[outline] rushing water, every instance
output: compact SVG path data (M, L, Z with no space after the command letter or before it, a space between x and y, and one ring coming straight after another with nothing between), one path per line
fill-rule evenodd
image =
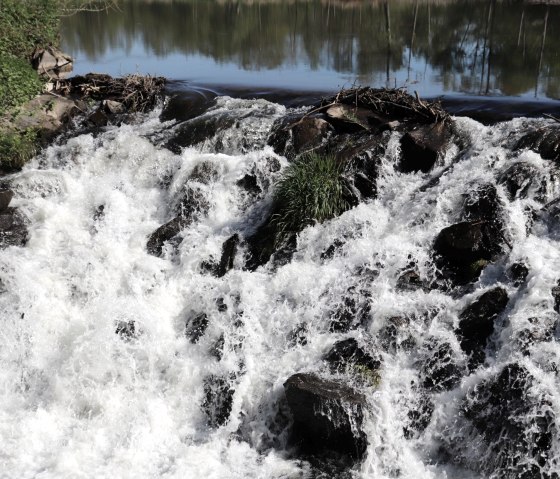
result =
M426 97L456 94L515 96L560 99L560 55L557 45L560 35L560 6L518 1L472 0L439 1L435 0L346 1L328 0L253 1L237 0L124 0L117 11L106 13L81 12L65 19L63 27L63 47L77 59L76 73L95 71L116 75L139 72L159 75L206 85L239 85L293 90L332 91L355 84L375 86L406 87Z
M161 122L157 110L131 125L110 126L98 135L84 134L49 148L9 180L16 193L14 203L30 221L30 239L26 247L10 247L0 252L2 326L0 333L0 478L281 478L320 477L310 464L293 458L286 449L287 432L282 421L284 380L298 371L317 371L330 376L322 358L337 340L352 336L383 357L379 385L362 386L367 396L367 459L350 472L355 478L461 478L502 477L488 450L458 414L466 394L514 361L532 374L531 397L546 397L547 412L555 428L560 409L560 384L556 366L560 360L557 333L521 349L519 336L536 319L555 322L551 289L559 279L560 255L558 228L540 223L528 231L528 207L537 210L560 193L558 175L552 164L531 151L513 151L512 145L529 126L550 121L519 119L489 127L467 118L453 119L460 141L449 147L443 164L428 174L402 174L394 167L399 155L399 132L388 133L388 147L381 161L377 198L357 206L336 219L303 230L291 263L278 267L268 265L251 272L243 269L243 246L231 271L220 279L204 272L204 263L220 256L223 242L235 232L245 236L254 229L271 198L274 181L288 161L265 146L273 121L286 113L286 107L262 100L245 100L220 97L210 114L233 112L239 119L233 127L201 144L175 154L162 146L174 132L174 121ZM496 264L488 266L472 291L458 298L438 290L400 291L396 280L413 258L422 277L433 278L432 244L440 229L457 221L465 195L479 184L495 183L501 172L517 161L528 162L545 178L545 189L511 201L500 184L497 191L504 204L508 251ZM459 366L466 361L455 334L459 312L488 287L501 284L511 298L491 340L487 362L471 374L465 373L450 391L426 392L421 385L422 366L433 342L448 342ZM170 212L188 184L198 186L211 206L208 213L183 231L181 243L168 245L161 259L146 253L147 236L174 215ZM358 285L372 304L367 326L347 333L330 333L327 319L347 290ZM234 390L231 411L224 426L211 428L204 410L206 377L228 377ZM411 412L427 396L435 409L424 431L406 435ZM381 333L394 317L406 317L411 323L397 334L396 342L414 347L383 347ZM206 312L210 326L195 345L185 335L185 319ZM256 173L263 194L255 200L236 183L248 172ZM505 272L518 260L529 266L529 277L519 286L512 285ZM560 440L554 434L544 472L559 472ZM205 161L217 171L209 183L200 184L190 173ZM518 424L529 431L537 410L516 411ZM307 343L295 345L290 334L306 323ZM340 237L345 241L330 260L321 254ZM221 360L214 353L219 336L224 335ZM115 334L132 324L133 334ZM439 182L426 186L431 178L442 174Z

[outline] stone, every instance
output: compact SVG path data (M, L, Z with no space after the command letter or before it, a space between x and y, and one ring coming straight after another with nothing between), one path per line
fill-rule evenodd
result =
M73 58L62 52L58 49L52 46L49 46L45 48L36 48L32 55L32 65L40 75L45 75L49 77L62 78L66 77L73 69Z
M117 101L111 100L103 100L102 105L102 106L104 110L107 114L114 115L119 114L124 112L124 107L122 103Z
M25 220L16 208L8 207L4 212L0 213L0 250L11 246L25 246L28 238L28 232Z
M253 196L257 196L261 194L262 190L258 183L257 175L253 174L246 174L236 182L237 186L244 189L248 193Z
M177 216L160 227L150 235L147 244L147 249L148 253L154 256L162 256L165 243L168 242L177 236L190 222L179 216Z
M355 460L361 460L365 457L367 446L367 437L362 428L364 413L367 404L364 396L352 388L338 381L324 379L314 374L300 373L292 376L283 384L290 411L293 417L293 425L289 440L290 445L297 447L303 455L326 455L334 453L349 457Z
M494 376L477 384L469 390L459 412L466 424L461 428L462 434L454 437L452 446L456 459L467 464L471 468L505 479L531 479L556 477L547 472L553 452L551 450L554 439L558 435L554 410L543 392L535 387L537 380L524 366L517 363L510 363L505 366ZM467 450L464 456L466 438L469 445L478 445L479 455L473 457L472 451Z
M517 287L524 283L529 273L529 269L524 263L518 262L512 265L508 270L507 274L509 278L512 281L514 286Z
M381 363L380 358L374 357L358 344L357 340L353 338L347 339L336 342L328 353L324 356L324 360L329 364L334 371L346 371L354 366L355 372L363 371L375 374L381 367Z
M542 196L545 189L544 179L538 169L534 166L525 162L517 162L506 169L499 177L498 183L503 185L507 193L510 200L521 199L529 197Z
M434 392L439 392L452 389L458 384L464 372L459 365L451 344L447 342L442 342L435 339L427 341L426 354L426 358L423 362L421 368L422 386L428 390Z
M233 384L235 378L231 375L211 375L204 379L203 386L204 396L202 408L206 415L208 424L211 428L217 428L227 423L231 413L233 402L233 398L235 391Z
M8 209L10 203L12 199L14 194L13 191L9 190L0 190L0 214L5 213Z
M195 165L192 171L189 176L189 180L198 182L206 185L211 183L217 181L219 177L219 173L217 167L213 162L208 161L204 161Z
M295 327L288 335L288 341L291 346L296 346L298 345L303 346L307 344L308 327L307 323L302 323Z
M185 334L190 340L193 344L198 342L203 335L204 335L209 324L209 320L206 313L200 313L191 317L186 321Z
M407 414L407 420L405 425L403 428L403 432L406 439L411 439L416 437L426 429L430 422L434 411L434 404L426 394L420 394L417 400L411 406Z
M331 135L334 131L331 125L324 119L313 117L304 117L291 128L292 132L292 137L293 147L297 156L315 149L322 145Z
M326 114L329 120L335 127L339 133L351 133L370 129L373 124L380 122L380 118L367 108L353 106L339 103L332 106L327 109Z
M330 315L330 320L329 331L334 332L347 332L352 329L354 329L361 325L365 325L369 321L371 309L367 294L362 291L357 291L355 287L351 287L343 298L341 303L337 305Z
M132 321L118 321L116 326L115 333L121 337L125 341L129 341L136 338L137 334L135 322L131 320Z
M459 325L457 331L461 347L465 353L469 356L469 366L471 369L477 366L484 361L485 357L484 351L488 340L494 331L494 324L496 319L505 309L509 300L507 293L502 287L496 287L484 293L471 304L462 311L459 316Z
M216 274L217 277L223 277L229 271L234 268L234 262L240 240L239 234L234 234L223 243L222 248L222 253L219 265L218 266Z
M557 162L560 160L560 128L556 125L552 125L539 128L524 135L518 142L515 148L518 149L529 149L538 153L543 159L550 160Z
M553 306L554 310L558 313L560 313L560 280L559 280L556 286L553 287L551 292L554 300L554 304Z
M401 139L401 159L399 165L400 170L405 173L416 172L428 173L438 161L443 157L451 136L447 125L443 122L438 122L430 125L420 125L416 129L406 132Z
M408 291L427 290L429 289L421 278L417 270L412 269L403 272L397 280L396 287L397 291Z

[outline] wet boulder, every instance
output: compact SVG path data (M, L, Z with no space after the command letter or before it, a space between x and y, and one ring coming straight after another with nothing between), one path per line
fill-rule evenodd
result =
M469 356L469 366L472 368L477 366L484 361L485 357L484 351L488 340L494 331L494 324L496 319L505 309L509 300L506 290L500 287L496 287L483 294L461 312L459 316L459 325L457 331L461 347L465 353Z
M294 422L289 442L305 455L326 455L335 453L356 460L364 459L367 447L367 437L362 428L364 413L367 404L365 396L345 384L338 381L326 380L314 374L300 373L292 376L284 383L284 387L287 400Z
M338 303L330 314L329 330L332 332L347 332L352 329L365 325L369 321L371 309L368 291L358 289L355 287L350 287L347 291L341 302Z
M526 134L519 140L516 146L516 149L529 149L535 151L544 159L551 160L557 162L560 160L560 128L556 125L551 125L536 129Z
M352 105L339 103L329 107L326 111L326 114L330 123L334 125L338 133L352 133L365 130L369 130L372 126L379 123L383 120L370 109Z
M148 253L154 256L162 256L165 243L169 242L179 234L181 230L191 223L180 216L178 216L161 226L148 237L147 248Z
M410 324L410 319L405 316L395 316L387 319L386 323L380 330L378 334L378 340L381 347L384 351L395 351L402 348L408 350L414 346L415 341L409 331L408 325Z
M324 357L324 360L328 363L332 370L340 372L350 372L371 380L370 382L378 383L378 371L381 366L381 361L379 357L375 357L369 353L353 338L337 341Z
M406 439L411 439L418 436L420 434L426 429L430 422L434 411L434 404L428 396L429 395L420 393L416 399L411 405L407 414L407 418L403 430L404 435Z
M422 383L423 387L433 392L439 392L452 389L458 384L464 372L458 360L451 344L445 341L438 341L435 338L427 342L424 354L425 358L422 363L421 370Z
M203 399L202 408L207 418L208 425L213 428L222 426L228 422L231 413L233 402L233 397L235 392L234 385L234 377L231 375L212 375L205 378L203 384Z
M304 117L291 128L292 132L292 139L294 151L297 155L314 150L323 144L333 133L333 128L326 120L316 117Z
M0 214L2 214L8 211L8 208L11 201L13 197L13 193L11 190L3 189L5 190L0 190Z
M429 289L426 283L420 276L419 272L415 269L408 269L401 274L397 279L396 288L399 291L410 291L425 290L429 290Z
M537 167L525 162L517 162L506 169L499 177L498 183L503 185L510 200L521 199L529 197L540 197L544 192L545 188L544 179Z
M185 329L185 335L190 339L191 343L197 343L200 339L205 333L208 327L209 323L208 317L206 313L200 313L188 318L186 322Z
M118 321L116 325L115 332L123 341L130 341L138 336L138 332L136 326L135 321L132 320L128 321Z
M452 438L452 446L454 457L471 468L505 479L531 479L555 477L551 448L558 434L554 411L542 390L536 389L538 381L524 366L517 363L512 363L505 366L502 370L492 377L479 383L469 391L460 409L460 415L465 422L460 434Z
M405 133L401 139L401 156L399 167L401 171L407 173L420 171L425 173L431 170L444 155L451 136L448 126L445 122L439 122L429 125L421 125L414 129Z
M220 262L217 268L216 275L218 277L223 277L229 271L233 269L235 257L238 247L240 240L239 234L234 234L223 243L222 248L222 253L221 257Z
M515 287L517 287L524 283L529 274L529 269L524 263L520 262L516 262L508 269L507 274L508 277L512 282Z
M5 248L9 246L23 246L27 243L28 235L27 225L23 216L16 208L7 207L4 211L0 213L0 248Z

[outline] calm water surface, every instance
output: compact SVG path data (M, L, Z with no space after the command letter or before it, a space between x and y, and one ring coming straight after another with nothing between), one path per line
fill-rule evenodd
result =
M455 95L520 97L524 99L560 100L560 5L543 5L536 2L473 0L444 1L440 0L368 1L301 0L265 1L217 0L122 1L120 11L107 13L83 12L65 19L63 31L64 48L77 59L75 73L95 71L117 75L136 72L154 74L204 85L222 85L307 91L329 91L358 84L363 85L408 87L424 96Z

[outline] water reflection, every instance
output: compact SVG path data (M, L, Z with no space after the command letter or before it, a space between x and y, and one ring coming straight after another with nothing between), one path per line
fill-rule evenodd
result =
M560 98L560 6L544 5L539 2L476 0L337 1L333 0L250 1L234 0L123 0L121 12L101 13L82 12L64 20L63 36L66 49L78 58L78 73L94 70L117 74L137 71L208 83L250 85L319 90L328 90L355 83L379 86L407 86L425 95L459 92L479 95L496 94Z

